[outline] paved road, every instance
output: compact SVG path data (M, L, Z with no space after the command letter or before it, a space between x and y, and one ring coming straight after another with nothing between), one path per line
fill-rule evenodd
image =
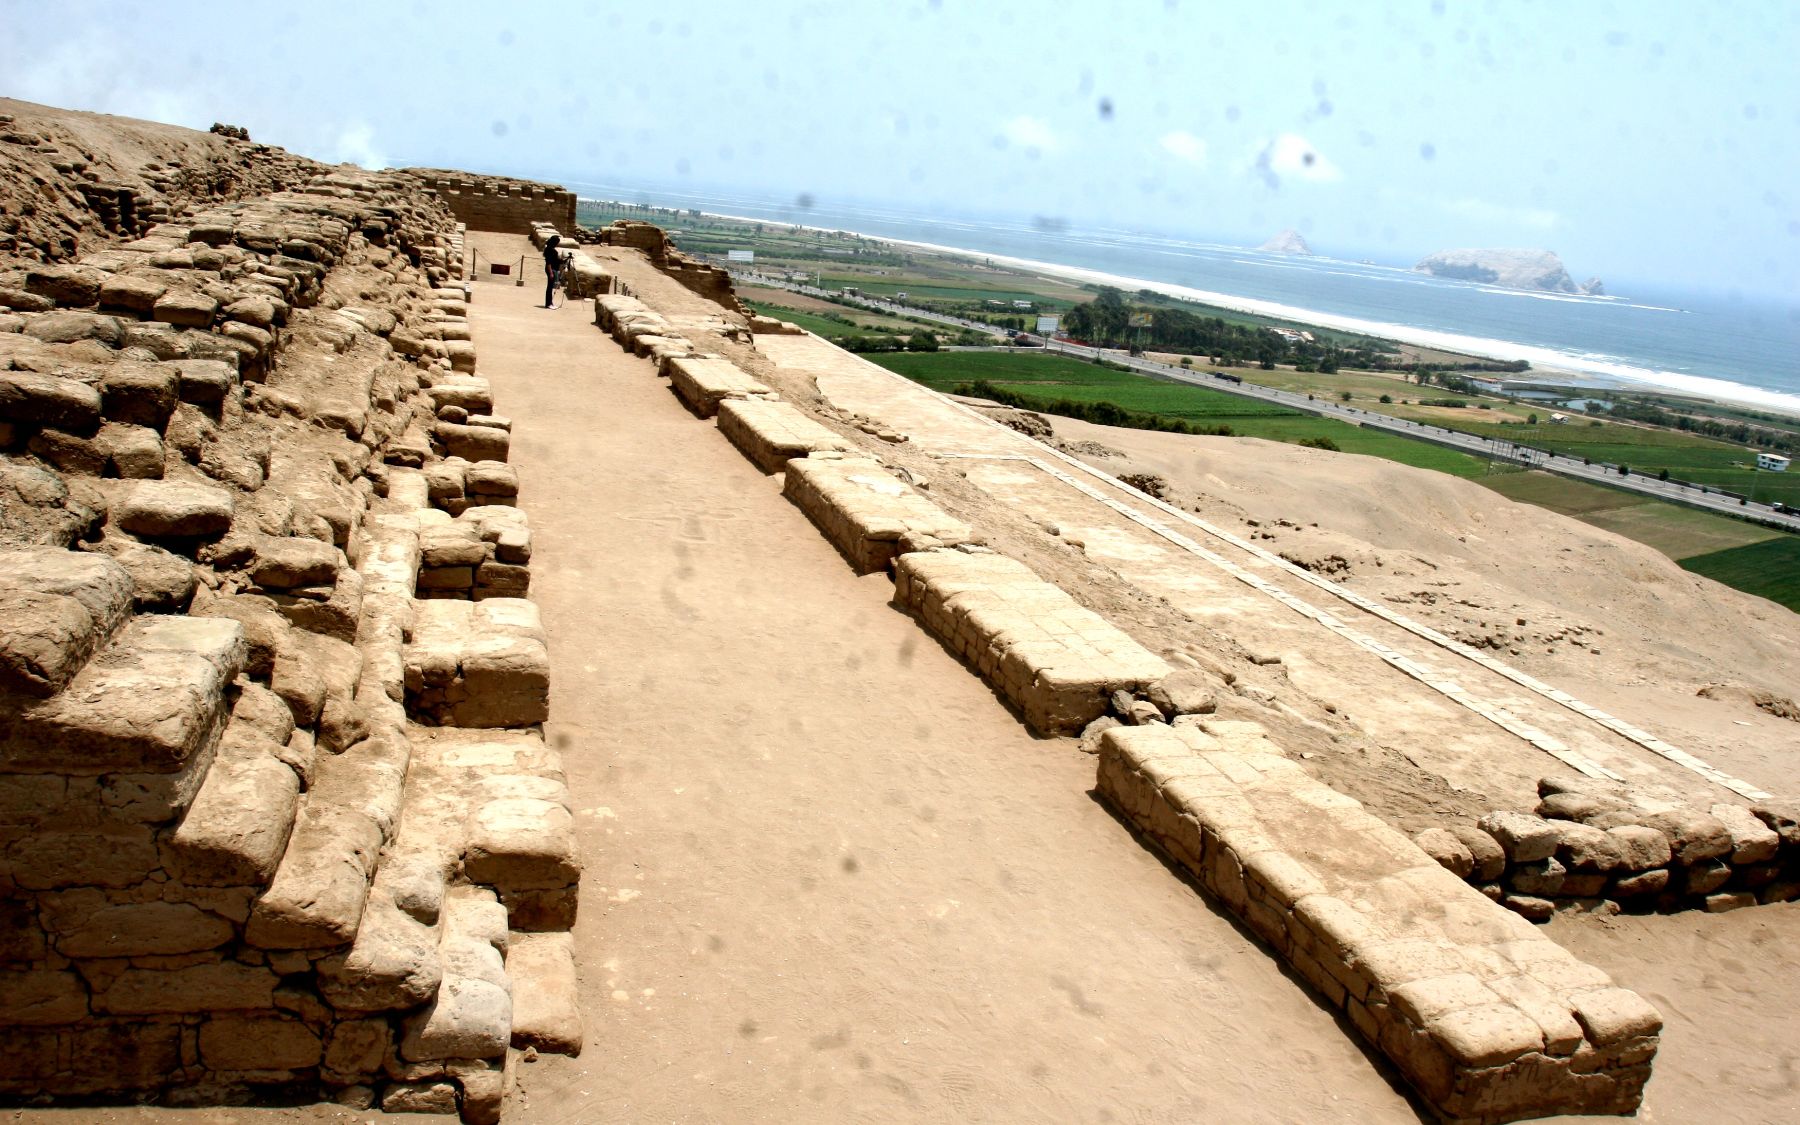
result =
M1749 504L1691 485L1634 474L1623 477L1611 463L1585 465L1581 459L1368 411L1323 399L1246 382L1236 384L1218 375L1066 342L1048 341L1045 349L1081 358L1103 355L1107 360L1158 378L1197 385L1367 427L1405 435L1491 459L1508 461L1574 478L1641 493L1656 498L1788 530L1800 532L1800 516L1776 512L1768 503ZM852 300L858 307L998 335L1004 330L988 324L904 306L866 296ZM845 300L839 293L743 271L733 271L737 279L815 297Z

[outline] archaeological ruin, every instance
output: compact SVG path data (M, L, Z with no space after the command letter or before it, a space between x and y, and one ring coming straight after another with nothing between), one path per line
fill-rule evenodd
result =
M231 136L119 131L110 155L54 116L0 116L0 161L9 201L0 230L0 884L0 1100L9 1105L323 1103L496 1121L511 1113L522 1060L608 1050L580 996L610 972L575 941L577 917L630 900L583 877L613 840L571 791L569 772L610 754L610 728L545 736L566 707L565 660L629 679L636 654L551 645L533 536L535 478L514 464L543 415L509 414L489 357L533 299L529 280L477 270L477 260L531 262L551 232L574 254L564 329L731 449L745 478L780 494L872 596L979 681L1044 752L1079 751L1108 836L1160 856L1168 889L1229 918L1238 934L1440 1120L1481 1125L1564 1113L1633 1114L1652 1090L1665 1013L1541 926L1559 915L1757 911L1800 898L1800 808L1626 720L1088 463L984 406L931 392L739 302L726 270L683 254L657 226L631 222L578 230L574 195L556 186L444 171L335 168ZM1456 781L1435 804L1395 796L1374 741L1349 714L1405 705L1466 733L1436 768ZM640 709L675 727L709 702L700 687L644 684ZM1342 695L1293 688L1282 654L1302 638L1326 682ZM780 599L778 561L743 596Z

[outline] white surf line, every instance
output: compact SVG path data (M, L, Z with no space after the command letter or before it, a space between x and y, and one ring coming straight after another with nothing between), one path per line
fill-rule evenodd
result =
M1071 487L1213 565L1372 654L1404 674L1588 776L1618 782L1626 780L1621 775L1568 748L1566 744L1506 711L1503 707L1475 697L1455 681L1344 623L1331 613L1304 601L1201 545L1064 472L1037 459L1021 455L960 453L941 456L958 459L1022 462Z
M1457 655L1470 660L1543 697L1609 729L1625 739L1750 801L1767 800L1772 795L1629 723L1365 597L1307 571L1211 523L1139 491L1103 471L1006 426L938 392L932 391L948 406L995 429L1038 446L1043 452L1120 490L1128 490L1134 498L1253 555L1267 563ZM1211 554L1132 509L1105 497L1096 497L1115 510L1204 558ZM1455 693L1446 691L1400 664L1394 665L1481 714L1463 688L1448 680ZM1064 476L1033 458L1017 455L943 454L939 456L1025 460L1056 476ZM869 367L914 388L920 385L871 361L860 360ZM1622 781L1617 775L1594 764L1599 776ZM1286 597L1270 588L1270 593L1286 603ZM1380 648L1369 649L1381 656Z

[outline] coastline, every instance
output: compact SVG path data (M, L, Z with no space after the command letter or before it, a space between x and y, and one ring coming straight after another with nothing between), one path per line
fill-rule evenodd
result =
M849 234L875 242L908 247L965 260L986 261L1080 283L1106 285L1130 291L1144 289L1214 307L1499 361L1524 360L1533 368L1526 379L1487 376L1501 382L1552 382L1579 391L1615 390L1667 394L1770 411L1800 419L1800 395L1770 390L1724 379L1648 369L1603 359L1574 356L1551 348L1332 314L1280 303L1034 259L967 249L943 244L786 221L782 225L816 232ZM753 224L772 220L703 210L702 215Z

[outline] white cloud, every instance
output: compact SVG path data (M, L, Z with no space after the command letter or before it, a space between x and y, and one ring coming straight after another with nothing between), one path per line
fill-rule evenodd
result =
M1439 203L1439 207L1447 213L1479 222L1530 228L1536 230L1549 230L1562 223L1562 218L1557 212L1540 208L1514 207L1493 203L1474 197L1463 198Z
M372 127L363 122L355 122L342 129L331 144L326 159L332 162L355 164L367 169L378 170L388 167L388 163L375 146Z
M1205 140L1185 131L1177 130L1168 133L1160 138L1159 145L1168 154L1182 161L1197 167L1204 166L1207 156L1207 146Z
M1021 115L1004 124L1002 129L1003 135L1014 144L1029 151L1034 150L1045 154L1057 151L1060 147L1059 139L1045 120L1027 115Z
M1269 140L1256 155L1253 163L1254 169L1271 188L1279 187L1282 178L1293 178L1314 183L1329 183L1343 180L1342 170L1321 153L1305 138L1293 133L1283 133Z

